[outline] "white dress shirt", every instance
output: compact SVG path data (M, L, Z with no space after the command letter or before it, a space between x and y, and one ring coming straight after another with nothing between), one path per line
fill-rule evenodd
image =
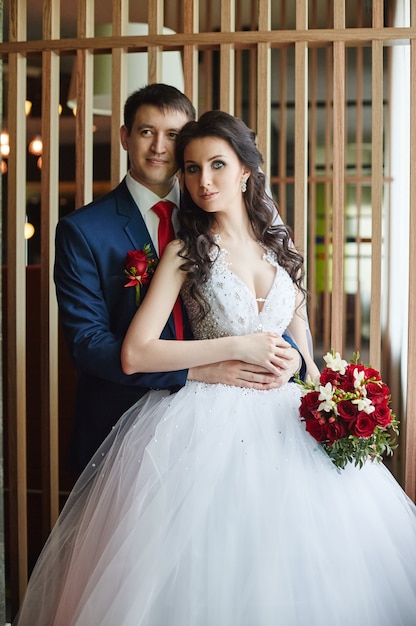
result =
M159 219L155 212L151 210L156 203L163 200L168 200L174 203L175 207L172 218L173 225L176 233L178 227L177 210L179 203L180 195L179 182L176 178L172 188L166 196L162 198L134 179L128 171L126 178L126 185L136 204L142 215L152 240L154 246L158 253L158 229Z

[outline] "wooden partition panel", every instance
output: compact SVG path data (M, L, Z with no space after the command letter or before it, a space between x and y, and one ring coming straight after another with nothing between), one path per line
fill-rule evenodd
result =
M53 280L54 244L54 231L58 218L59 194L59 161L57 157L59 142L59 91L48 86L59 84L60 57L54 51L44 50L42 54L42 137L43 141L41 185L42 208L41 223L41 318L43 322L41 329L41 411L42 455L43 527L46 540L48 527L54 524L59 513L58 416L58 315ZM43 29L45 40L59 38L59 6L47 0L44 4Z
M406 426L405 435L405 488L412 498L416 501L416 391L412 379L412 374L416 365L416 244L416 218L414 208L416 201L416 41L414 37L410 43L411 48L410 67L410 136L412 140L410 144L410 208L409 235L410 248L409 265L409 316L408 339L408 369L409 375L407 389L407 398L405 422ZM411 24L416 32L416 1L412 0L411 7Z
M8 124L10 147L8 183L7 232L7 265L9 269L9 276L6 295L8 304L7 327L7 350L5 362L5 379L3 388L7 396L8 416L8 455L9 463L8 484L10 496L9 507L11 521L9 533L10 561L16 566L11 569L10 583L17 596L21 596L25 589L28 568L27 561L27 509L26 494L27 486L26 463L26 396L22 391L26 386L26 322L25 259L24 240L22 236L24 225L24 213L15 209L26 205L26 190L20 179L20 173L25 166L26 143L25 124L26 74L26 56L17 50L8 55L10 76L14 76L7 93L8 107ZM15 42L26 37L25 2L15 2L10 13L10 41Z
M333 266L331 328L331 347L344 355L344 252L345 200L345 100L345 87L346 83L345 64L345 42L341 40L333 42L333 152L332 235L332 252ZM343 0L334 0L334 27L340 29L345 28L345 9Z
M330 347L350 358L354 349L387 377L395 375L389 346L391 329L383 314L390 297L386 259L395 254L388 237L389 202L392 180L388 174L389 148L388 133L394 118L389 99L393 43L410 50L410 101L409 105L410 167L408 174L409 206L415 205L416 121L415 26L416 0L412 0L409 23L394 25L394 3L385 15L383 0L284 0L150 0L140 3L127 0L104 0L99 4L85 0L63 7L59 0L38 0L42 37L27 35L36 2L8 1L8 35L0 50L8 70L3 79L7 105L3 124L10 136L10 152L6 165L3 219L7 221L6 248L3 263L7 268L7 324L6 365L3 384L8 409L4 419L8 436L6 478L9 520L6 553L9 564L12 612L16 611L26 585L28 573L71 485L58 452L71 427L63 418L63 409L72 403L74 372L68 374L68 360L59 341L59 327L52 275L55 225L70 199L76 209L117 184L126 172L127 160L119 140L124 101L130 90L127 69L129 54L148 51L148 72L141 82L161 80L164 51L180 51L184 70L184 89L200 114L211 108L221 108L242 117L257 134L258 145L264 157L264 168L284 220L293 228L295 243L305 256L310 295L309 316L317 363ZM416 398L413 385L407 385L407 372L416 369L416 313L415 246L409 245L408 321L403 330L405 361L393 400L403 428L395 471L411 497L416 499ZM37 367L41 374L39 415L32 416L26 401L27 377L34 375L27 362L26 310L27 266L33 265L23 235L29 191L35 189L40 199L40 327L41 347ZM25 113L26 88L36 67L40 68L40 110L37 114L43 145L41 177L37 179L29 168L26 129L31 127ZM111 53L111 116L106 118L93 112L94 58ZM27 419L34 419L43 436L41 484L28 490L26 461L39 454L26 439ZM42 499L42 528L35 542L36 523L27 510L27 495ZM76 78L76 118L66 106L70 58ZM129 22L146 22L149 27L148 35L128 35ZM95 25L112 22L111 36L96 35ZM410 210L408 243L415 242L415 218ZM101 145L97 137L103 127L107 134ZM73 127L73 141L64 134ZM110 154L107 164L100 154ZM174 34L164 34L166 25Z

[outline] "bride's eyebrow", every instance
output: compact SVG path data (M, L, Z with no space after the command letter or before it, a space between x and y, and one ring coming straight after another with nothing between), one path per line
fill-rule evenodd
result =
M228 158L224 155L219 154L211 157L209 157L206 159L210 162L212 161L220 158L223 159ZM185 164L191 163L195 164L199 163L196 161L191 159L187 159L186 161L185 159Z

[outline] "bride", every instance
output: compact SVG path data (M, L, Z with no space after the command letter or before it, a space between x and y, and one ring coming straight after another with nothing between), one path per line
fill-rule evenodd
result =
M299 417L300 388L292 382L269 391L190 381L176 395L154 389L124 414L77 483L35 567L17 623L21 626L372 626L413 626L416 612L416 508L383 464L367 462L361 470L352 465L340 472L307 432ZM220 111L211 111L185 126L177 139L177 155L184 181L180 237L166 248L144 302L133 319L123 345L122 364L125 372L181 369L231 359L255 363L276 374L280 366L275 347L282 334L289 331L305 358L308 373L314 378L319 372L308 351L302 259L291 245L286 227L273 225L273 211L265 199L260 157L252 133L241 120ZM180 292L196 341L165 341L158 338Z

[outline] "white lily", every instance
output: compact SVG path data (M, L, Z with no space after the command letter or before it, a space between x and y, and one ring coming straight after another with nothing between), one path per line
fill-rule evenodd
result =
M364 382L365 373L364 371L360 371L360 373L356 367L354 370L354 388L356 388L356 389L362 386L363 380Z
M325 410L323 411L330 412L335 405L333 398L333 390L332 386L329 381L325 386L320 386L319 389L320 393L318 398L321 402L318 408L318 411Z
M368 414L370 414L375 411L375 408L370 399L366 397L362 397L357 399L352 400L352 404L354 404L358 405L358 411L362 411Z
M312 376L311 378L310 374L307 374L305 381L309 388L313 388L316 390L320 389L319 388L319 386L320 374L316 375L312 380Z
M341 358L339 351L334 354L328 352L323 358L328 368L334 371L339 371L343 376L345 373L348 362Z

